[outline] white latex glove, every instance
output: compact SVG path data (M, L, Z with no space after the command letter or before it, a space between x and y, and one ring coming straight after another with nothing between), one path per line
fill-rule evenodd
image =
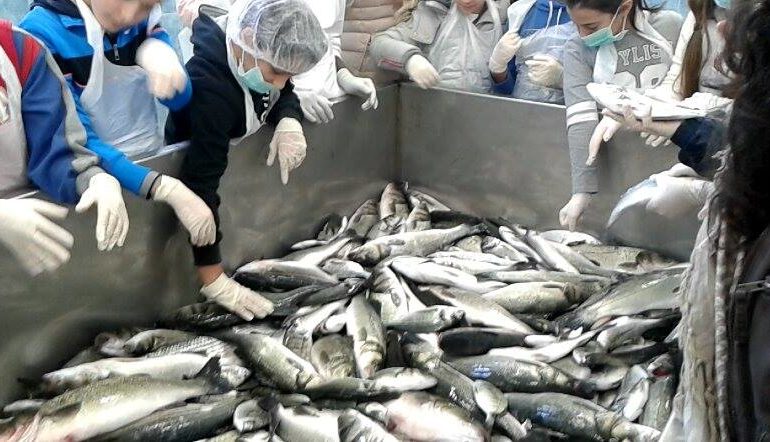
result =
M675 177L659 174L654 177L657 187L656 191L648 202L646 207L648 211L654 212L667 218L675 218L680 217L703 206L705 202L712 185L709 181L686 177Z
M563 68L561 63L556 58L546 54L536 54L524 63L529 67L528 78L535 84L547 87L557 88L561 88L563 83Z
M279 161L282 182L285 186L288 182L289 172L299 167L306 157L307 144L301 124L296 119L290 118L284 118L279 121L270 144L270 148L266 166L272 166L277 156Z
M112 250L115 246L122 247L129 229L129 221L119 182L113 177L106 173L100 173L95 175L90 179L88 188L83 194L75 209L77 213L83 213L87 211L95 204L97 209L96 238L99 251Z
M619 122L607 116L604 116L597 125L589 141L589 153L586 161L586 165L589 166L593 165L600 150L602 142L608 142L623 125Z
M507 71L508 64L514 57L522 45L522 38L515 32L508 32L500 39L494 48L490 57L488 64L490 72L494 74L500 74Z
M74 237L67 231L49 219L65 219L69 209L45 201L34 199L0 199L0 240L15 256L28 273L34 276L45 271L53 271L69 260L70 256L70 250L74 243Z
M422 89L428 89L437 85L440 78L438 73L433 65L424 56L417 54L409 58L406 64L405 69L412 80Z
M347 68L343 68L337 71L337 78L338 84L343 91L350 95L355 95L364 98L365 100L361 107L362 110L377 109L378 103L376 88L373 81L368 78L354 76Z
M274 307L272 302L253 291L239 284L222 273L215 281L208 285L202 287L201 292L207 299L212 300L236 314L245 320L250 321L255 318L261 319L273 312Z
M567 227L571 231L575 231L577 225L581 219L585 210L588 206L592 198L592 195L588 193L575 193L565 206L559 211L559 219L560 223L563 227Z
M166 203L171 206L178 218L190 235L190 240L192 244L199 247L213 244L216 239L216 226L213 214L204 201L177 179L163 174L159 179L152 196L153 200Z
M136 58L137 64L147 72L151 91L156 98L161 99L170 99L179 92L183 92L186 86L187 80L187 75L177 56L176 52L168 45L154 38L147 38L140 46L137 51Z
M316 92L301 92L295 91L300 101L301 108L306 119L312 123L327 123L334 119L334 115L332 109L332 103L325 97Z

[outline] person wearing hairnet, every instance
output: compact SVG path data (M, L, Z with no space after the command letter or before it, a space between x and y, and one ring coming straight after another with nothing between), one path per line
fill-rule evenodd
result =
M172 110L183 106L191 97L191 84L172 47L169 35L157 25L160 14L159 0L34 0L30 11L20 23L20 27L39 39L50 50L69 86L80 121L87 134L86 147L98 156L100 166L117 180L122 187L141 197L168 204L189 233L192 244L203 245L213 243L215 236L214 216L204 202L178 180L133 163L127 156L147 155L156 151L164 143L158 125L154 96ZM92 184L93 190L106 194L114 192L114 182L104 179L95 179ZM114 229L114 219L98 216L99 230ZM128 226L128 215L124 210L116 213L118 225Z
M186 65L193 83L194 92L190 105L170 115L166 130L168 141L173 142L190 139L190 144L182 166L181 179L210 206L219 225L219 184L227 166L229 148L254 133L266 123L276 127L270 146L267 165L278 162L282 183L287 184L290 171L298 167L305 158L307 146L302 127L303 113L291 81L292 76L308 71L322 59L328 48L327 39L316 17L303 0L237 0L227 14L214 19L202 13L193 24L194 55ZM203 247L193 247L194 261L203 286L200 293L248 320L268 315L273 309L272 303L257 293L235 282L224 273L219 246L222 236L218 229L215 244Z
M558 104L563 104L564 98L562 87L562 56L564 45L576 32L565 5L554 0L521 0L508 7L508 20L509 30L496 45L489 60L489 68L494 82L491 90L495 93L521 99Z
M345 14L346 0L305 0L318 19L331 44L321 61L309 71L296 76L292 80L295 86L295 92L298 96L305 116L308 120L314 123L327 123L335 117L331 108L333 104L347 94L361 97L365 99L361 107L362 110L375 109L379 106L374 82L370 79L355 76L345 65L342 59L341 37L343 30Z
M489 92L492 82L488 64L493 49L500 38L507 21L505 13L510 0L425 0L419 2L408 21L399 24L375 36L372 45L372 54L380 68L405 74L421 88L426 89L437 86L482 93Z
M590 203L593 195L599 191L598 169L594 163L596 151L589 149L597 138L606 140L621 124L608 117L599 120L597 104L586 88L588 83L608 83L641 91L660 84L666 75L672 62L676 42L682 23L682 18L674 11L650 11L644 0L565 0L572 19L579 33L566 44L564 51L564 89L566 109L568 139L572 176L572 196L559 213L560 223L571 230L575 229Z
M65 218L68 210L64 207L33 198L11 198L37 187L58 203L78 204L77 211L83 211L95 204L101 221L97 223L96 237L101 250L122 246L129 225L123 221L126 210L119 183L98 166L99 158L85 148L86 134L79 120L68 88L53 58L39 42L27 33L12 26L10 22L0 20L0 240L16 257L22 266L33 276L45 271L53 271L69 260L74 237L53 221Z

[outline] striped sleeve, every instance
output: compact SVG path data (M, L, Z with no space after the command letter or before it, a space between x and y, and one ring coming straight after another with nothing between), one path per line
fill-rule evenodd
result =
M596 166L586 166L589 142L592 134L598 123L598 114L597 105L588 92L586 86L593 78L592 60L587 60L588 54L580 40L576 38L566 43L564 57L564 87L568 141L571 165L572 181L572 193L596 193L598 189L598 172Z

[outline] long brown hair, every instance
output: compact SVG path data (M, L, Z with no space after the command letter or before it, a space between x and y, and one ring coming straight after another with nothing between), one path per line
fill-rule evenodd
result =
M711 50L711 44L707 30L708 21L714 19L714 13L715 5L713 0L688 0L689 7L695 17L695 22L694 31L687 45L682 62L682 67L679 76L679 90L677 91L683 98L687 98L698 92L701 72L707 62L708 57L704 61L704 41L707 55Z

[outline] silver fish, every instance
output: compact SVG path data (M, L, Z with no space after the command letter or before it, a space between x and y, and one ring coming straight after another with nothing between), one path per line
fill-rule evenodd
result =
M337 279L326 273L316 266L291 261L273 260L256 260L238 268L233 276L236 280L255 290L274 289L290 290L311 285L337 285Z
M495 418L504 413L507 409L507 402L505 397L501 391L491 383L481 380L474 380L473 387L474 397L478 406L486 413L485 427L490 430L494 422Z
M371 199L366 201L350 216L349 220L348 229L352 230L359 236L365 236L377 222L379 218L378 208L377 203Z
M351 301L347 309L347 334L353 337L355 358L358 374L363 378L368 379L383 365L385 354L385 335L379 316L366 299L364 295L357 295Z
M467 411L441 398L424 393L416 392L402 394L399 398L386 403L390 426L395 434L411 440L429 441L466 442L482 442L485 438L485 430L473 420Z
M594 387L595 390L600 391L605 391L613 389L619 386L629 370L629 367L625 366L607 366L601 370L593 373L588 380Z
M322 270L342 280L349 278L362 278L367 279L371 276L370 272L366 270L359 264L349 260L334 258L330 258L325 261L321 267Z
M397 184L393 183L388 183L382 193L379 205L379 209L380 219L384 219L393 215L403 218L407 217L409 212L407 203L404 195Z
M385 327L415 333L433 333L441 331L458 323L464 318L464 310L455 307L443 306L432 306L424 309L408 313L402 316L389 321L384 322Z
M463 251L474 253L482 253L481 245L483 240L481 236L477 235L471 235L460 240L456 242L456 247Z
M646 404L649 396L650 381L649 376L645 369L639 365L634 365L628 372L621 383L618 396L611 406L609 410L621 413L627 420L634 421L641 415Z
M539 233L544 239L569 246L581 244L586 244L599 245L602 243L596 238L588 234L580 232L576 232L565 230L550 230Z
M374 278L370 297L375 303L379 305L379 312L383 321L389 321L409 313L410 309L410 299L407 295L403 287L395 273L387 265L377 266L374 270Z
M581 300L575 287L568 283L540 282L512 284L500 289L484 294L484 298L495 302L511 313L545 313L562 312Z
M320 410L307 406L299 406L286 408L278 403L271 412L277 435L288 442L310 441L325 442L339 442L339 432L337 423L338 413L326 410Z
M296 251L282 258L287 261L291 261L314 266L319 266L326 260L336 255L339 251L343 247L353 239L353 236L349 234L345 234L331 241L327 244L302 250Z
M429 213L427 207L424 203L420 203L414 207L406 219L402 227L402 232L408 232L428 230L431 229L431 222Z
M258 375L274 384L279 388L290 391L295 391L318 382L321 378L311 363L298 356L278 341L268 336L257 334L239 335L232 338L238 346L241 353L256 371Z
M195 334L178 330L166 329L152 329L140 332L128 339L123 346L123 348L127 354L138 356L143 355L173 344L190 341L198 336Z
M480 282L472 275L456 269L438 264L427 259L407 256L401 256L391 260L390 265L393 270L413 281L425 284L437 284L446 285L477 293L485 293L505 286L504 284L493 281Z
M397 234L401 231L406 219L392 215L376 222L366 235L366 239L370 241L384 237ZM347 257L351 256L352 250L345 256Z
M144 356L149 358L184 353L191 353L204 354L209 357L219 357L221 364L228 365L244 365L235 353L236 346L208 336L198 336L186 341L178 342L160 347L148 353Z
M398 442L397 438L389 433L385 428L365 415L355 410L350 409L342 413L338 418L338 422L339 434L341 442Z
M523 253L507 243L495 237L489 236L485 236L481 245L482 253L491 254L518 264L527 264L530 260L529 256Z
M538 255L542 258L551 269L568 273L580 273L558 250L552 243L539 236L536 232L529 230L523 236L523 240L536 251Z
M662 431L668 421L672 408L672 403L676 388L675 376L671 375L666 375L661 377L656 377L653 381L649 391L649 397L644 409L640 422L642 424Z
M270 416L268 412L260 407L257 400L253 399L240 403L234 411L232 417L234 426L240 433L244 433L256 431L268 425L270 420Z
M655 271L668 268L674 266L678 263L653 252L641 249L630 247L602 245L582 244L571 247L592 261L598 263L602 268L627 272L646 272Z
M548 363L553 362L566 356L571 353L574 349L583 345L596 335L599 331L593 330L582 334L575 338L563 340L543 347L531 349L531 348L518 347L500 348L490 350L488 354L493 355L508 356L523 360L542 362Z
M337 378L354 376L356 371L355 360L353 352L353 340L350 336L330 335L317 340L313 345L311 351L311 361L318 371L321 376L325 378Z
M313 333L329 316L337 312L345 306L346 300L338 300L320 307L311 313L300 316L292 316L285 321L284 326L286 329L283 340L284 345L300 357L306 360L310 360Z
M621 316L607 324L611 327L602 331L597 337L597 341L604 349L611 350L621 345L640 337L646 332L654 328L673 326L678 317L672 316L654 319L634 318L626 316Z
M517 234L521 232L515 232L510 228L506 226L501 226L498 230L501 239L516 250L535 261L537 264L545 266L546 264L545 260L529 245Z
M317 333L327 335L340 332L345 326L347 321L347 317L346 313L341 313L339 314L332 315L323 322L316 330Z
M582 274L593 274L612 278L617 275L618 271L602 268L575 250L563 244L551 242L549 240L549 244L574 267Z
M392 367L380 370L373 375L372 380L380 386L389 390L402 392L423 390L431 388L435 386L437 382L436 378L418 369L403 367Z
M449 207L432 196L415 189L411 188L407 185L405 185L408 199L411 205L414 207L421 203L425 204L429 212L440 211L450 211Z

